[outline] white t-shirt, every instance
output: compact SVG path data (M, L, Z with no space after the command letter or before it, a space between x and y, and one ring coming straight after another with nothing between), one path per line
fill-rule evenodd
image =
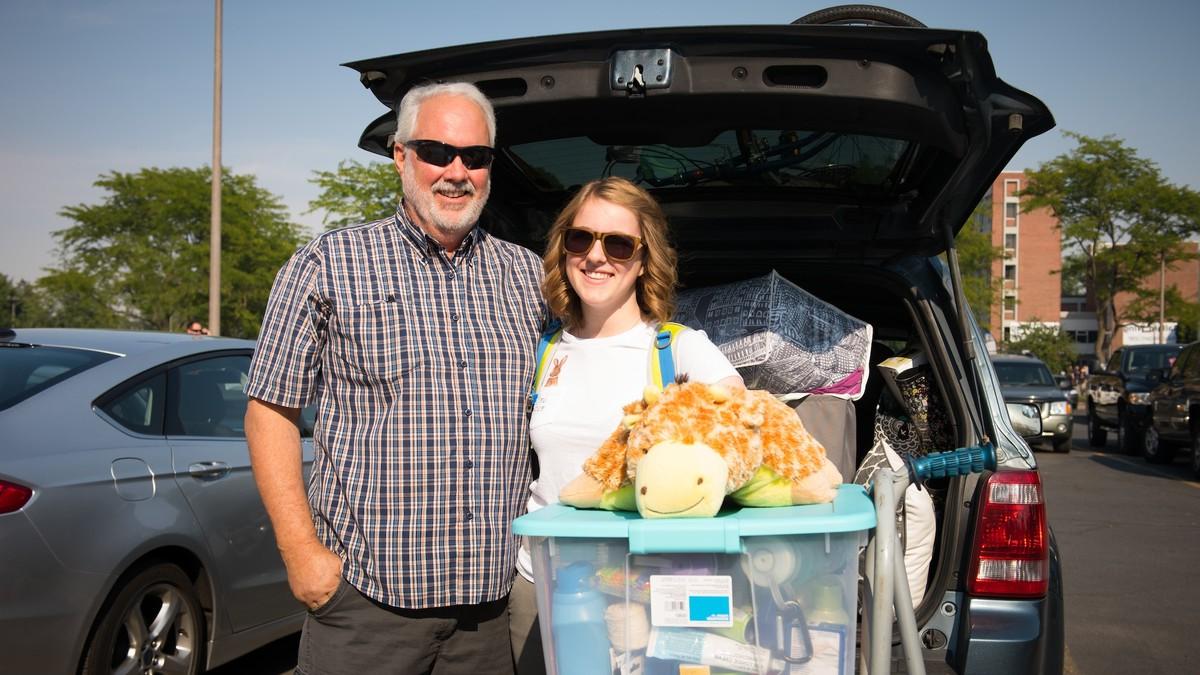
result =
M564 331L542 373L542 383L530 422L530 437L540 465L539 478L531 484L528 512L558 502L558 494L565 485L581 474L583 464L616 428L622 419L624 406L641 398L648 381L650 352L656 333L654 324L640 323L627 331L613 336L582 339ZM691 382L713 383L738 373L703 331L686 330L679 333L674 344L674 362L676 375L686 374ZM518 571L532 582L531 557L524 539L518 555Z

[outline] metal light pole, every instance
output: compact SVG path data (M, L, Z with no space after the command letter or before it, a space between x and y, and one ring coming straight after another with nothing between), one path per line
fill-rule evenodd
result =
M209 302L209 313L208 326L210 335L220 335L221 239L221 182L222 178L221 161L222 28L222 0L215 0L214 92L212 182L210 239Z
M1158 337L1157 344L1165 344L1164 326L1165 314L1165 250L1160 255L1160 291L1159 306L1158 329Z

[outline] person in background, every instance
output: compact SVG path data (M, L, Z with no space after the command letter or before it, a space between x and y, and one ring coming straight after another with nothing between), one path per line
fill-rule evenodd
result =
M292 255L275 280L247 385L246 429L255 478L275 532L293 594L307 607L296 672L303 675L389 673L486 674L511 673L507 603L517 551L510 523L522 510L530 477L526 398L534 369L533 349L546 314L539 297L540 262L534 253L491 236L477 225L489 193L495 126L491 104L474 85L453 82L410 89L399 104L393 156L405 195L393 217L324 233ZM300 409L315 400L318 409L313 437L314 459L306 487L297 424Z
M209 330L198 321L191 321L188 325L186 329L187 334L192 335L209 335Z
M531 512L558 501L559 490L581 473L583 463L619 425L623 406L642 397L658 329L673 313L677 274L675 253L668 242L667 219L652 196L626 179L613 177L586 183L570 201L550 228L544 259L542 293L552 315L561 320L563 331L541 374L530 422L530 438L540 466L540 475L530 487L527 508ZM518 573L510 602L514 659L519 675L544 673L543 652L538 626L530 552L524 542L518 555ZM673 345L676 372L692 381L744 387L736 370L702 331L684 330L678 334Z

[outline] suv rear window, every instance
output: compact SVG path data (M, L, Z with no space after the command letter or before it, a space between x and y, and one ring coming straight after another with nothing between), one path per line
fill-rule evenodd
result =
M114 354L62 347L53 347L14 343L0 343L0 410L4 410L52 386L92 367L115 358Z
M726 130L704 145L681 147L662 144L642 145L601 145L585 137L563 138L508 146L507 151L530 180L542 190L556 191L604 176L621 176L650 187L675 187L702 184L733 185L763 185L828 190L855 188L882 188L908 150L909 141L858 134L795 130Z

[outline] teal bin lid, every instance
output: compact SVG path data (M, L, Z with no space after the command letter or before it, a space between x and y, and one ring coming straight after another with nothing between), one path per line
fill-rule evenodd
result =
M644 519L636 512L588 510L557 504L545 507L514 520L513 530L516 535L547 537L628 539L631 553L742 552L742 537L852 532L867 530L875 526L876 516L873 504L861 485L842 484L832 503L789 507L725 509L711 518Z

